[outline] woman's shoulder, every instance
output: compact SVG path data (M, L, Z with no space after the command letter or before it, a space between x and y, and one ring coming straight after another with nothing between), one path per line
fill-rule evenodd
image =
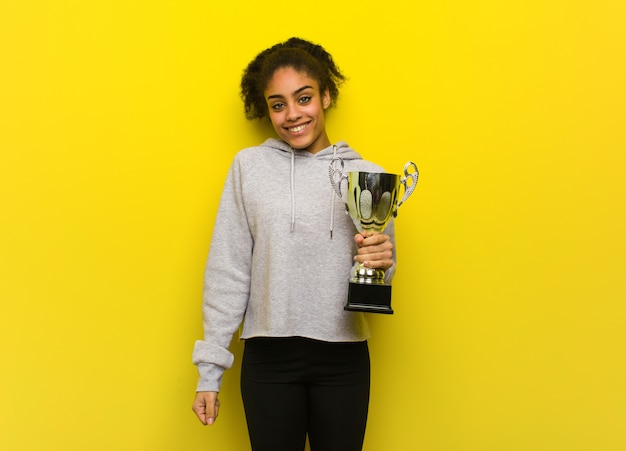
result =
M346 171L378 172L385 172L383 168L376 163L366 159L353 148L344 141L339 141L336 146L337 150L337 157L344 161Z
M262 143L244 148L238 151L234 158L239 159L252 159L265 157L269 154L278 154L289 151L288 147L272 137Z
M244 161L259 156L264 149L260 146L252 146L250 147L246 147L238 151L235 155L235 160Z
M261 144L241 149L235 155L232 163L233 169L236 168L242 172L253 171L257 173L267 170L271 170L277 166L282 161L290 158L290 154L281 149L268 140Z

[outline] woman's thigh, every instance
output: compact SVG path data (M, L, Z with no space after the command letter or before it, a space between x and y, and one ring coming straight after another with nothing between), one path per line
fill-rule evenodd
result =
M333 343L326 346L325 354L318 365L318 377L312 381L309 387L309 438L312 451L358 451L362 449L367 420L370 388L370 365L369 354L366 341L361 343Z
M254 339L246 341L242 365L241 380L241 390L252 451L300 451L304 449L308 422L308 395L306 386L302 381L297 366L299 358L295 350L288 341L280 339Z

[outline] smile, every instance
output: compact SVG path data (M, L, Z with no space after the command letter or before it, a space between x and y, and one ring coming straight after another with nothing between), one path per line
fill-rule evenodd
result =
M305 124L294 127L288 128L287 129L288 131L292 133L297 133L303 131L308 125L309 124Z

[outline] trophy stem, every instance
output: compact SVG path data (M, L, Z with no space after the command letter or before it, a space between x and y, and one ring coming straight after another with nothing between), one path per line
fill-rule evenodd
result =
M384 284L385 272L384 270L365 267L362 263L356 263L353 268L353 275L351 281L355 283L369 284L373 284L380 285Z

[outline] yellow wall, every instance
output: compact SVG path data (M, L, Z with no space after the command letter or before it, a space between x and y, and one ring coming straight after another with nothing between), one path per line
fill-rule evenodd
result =
M350 79L329 122L331 140L345 139L367 157L398 173L409 158L419 164L422 178L413 197L401 208L397 224L400 269L394 282L394 316L372 317L373 387L366 451L551 451L626 450L625 276L626 258L626 4L622 0L438 1L377 3L322 1L296 4L253 2L245 8L237 2L116 0L4 1L0 7L0 425L0 450L248 450L235 367L224 379L222 413L215 428L202 428L190 410L197 375L189 360L193 341L201 336L200 299L202 274L219 193L229 162L237 149L260 142L267 130L244 121L237 88L242 67L261 49L295 34L325 44Z

